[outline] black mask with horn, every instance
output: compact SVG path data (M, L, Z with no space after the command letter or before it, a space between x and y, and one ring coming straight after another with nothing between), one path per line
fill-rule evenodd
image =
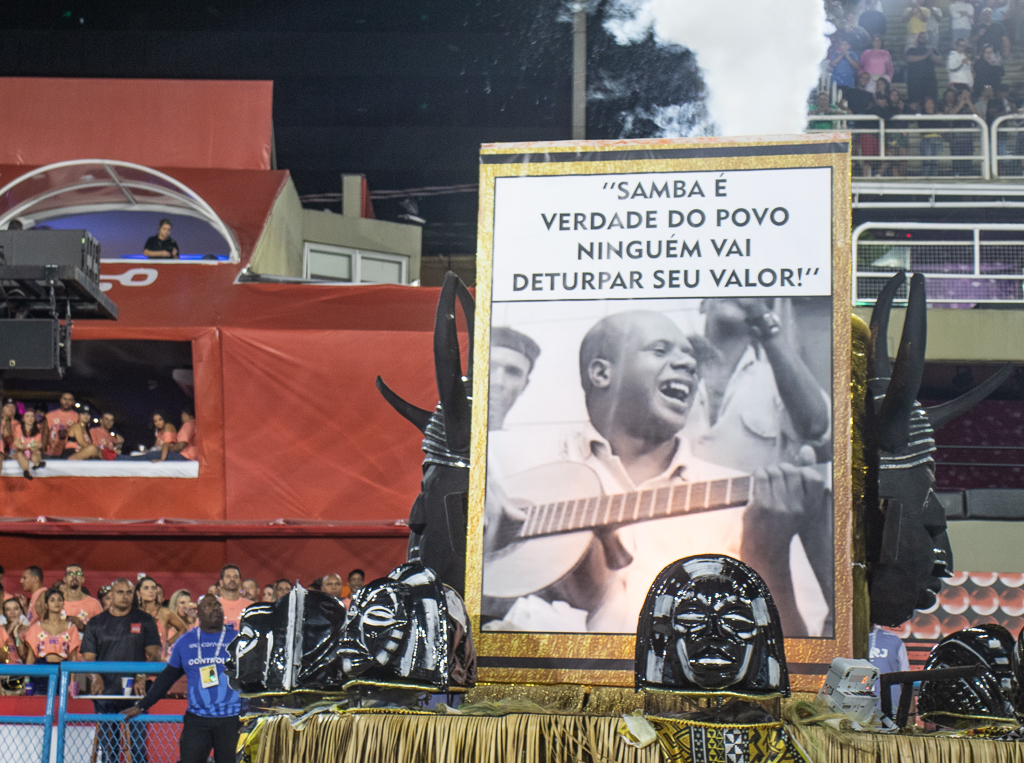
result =
M441 581L464 595L472 389L471 374L475 302L463 282L452 272L448 272L443 282L435 319L433 347L439 402L433 412L422 409L400 398L377 376L376 386L388 403L422 432L424 457L421 490L410 511L409 524L411 532L407 560L421 563L435 571ZM465 375L462 369L456 322L456 299L464 313L469 335L469 358Z
M912 275L904 326L895 362L890 364L887 341L889 315L895 295L905 282L904 273L898 273L888 281L877 299L870 321L871 339L868 349L868 403L865 407L865 460L869 470L866 482L865 516L871 616L874 623L895 627L911 618L914 610L930 608L941 585L939 578L949 576L953 569L944 509L934 492L935 472L933 433L989 395L1008 377L1013 368L1009 363L982 384L952 401L927 409L916 402L925 369L926 319L925 278L920 274Z

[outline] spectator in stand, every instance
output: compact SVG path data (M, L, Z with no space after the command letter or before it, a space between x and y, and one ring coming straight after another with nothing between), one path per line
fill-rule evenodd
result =
M33 664L38 661L52 663L77 660L81 644L79 632L76 624L71 621L75 618L64 617L64 596L58 589L52 588L45 593L46 613L43 618L33 623L25 632L23 638L27 645L26 664Z
M323 591L336 599L341 599L344 586L344 582L341 576L336 573L331 573L323 578Z
M200 600L198 608L199 627L182 637L172 653L167 666L143 699L123 712L128 719L134 718L160 700L182 676L186 676L188 705L180 740L180 763L206 763L212 748L215 763L234 763L239 733L241 704L239 694L229 686L224 665L229 657L227 647L238 633L226 623L223 610L216 598L207 596Z
M29 622L21 602L18 598L10 598L3 603L4 623L0 630L0 648L6 651L5 661L10 664L18 664L23 663L26 657L27 647L23 639L24 632L29 628Z
M286 579L280 579L274 583L274 600L276 601L288 595L293 589L293 584Z
M14 426L17 421L17 407L13 400L7 399L0 410L0 461L10 456L14 437Z
M840 88L855 88L855 78L859 65L859 60L856 54L851 51L849 42L844 39L839 42L838 49L830 58L829 62L832 72L832 79Z
M865 30L872 38L876 36L884 38L887 28L887 19L882 9L880 0L863 0L861 5L862 11L858 19L859 26Z
M87 407L83 406L78 409L78 420L67 431L64 455L68 460L83 460L100 458L100 449L91 441L89 427L92 417L91 411Z
M951 20L952 40L954 47L958 40L962 39L966 42L970 40L971 36L971 32L974 24L974 16L975 10L974 5L966 0L952 0L949 7Z
M159 224L157 235L149 237L146 242L144 248L144 254L150 258L170 259L177 258L179 253L178 245L174 239L170 237L172 225L170 219L162 219Z
M84 661L111 661L124 662L161 661L160 637L155 618L133 606L133 586L126 578L119 578L111 584L111 601L109 609L88 621L80 649ZM116 674L91 674L89 693L95 695L130 695L143 696L145 692L145 675L128 676ZM118 722L100 722L97 727L96 744L104 761L119 761L121 752L121 728ZM147 759L145 724L129 724L131 756L132 763L144 763ZM117 714L134 702L130 699L93 700L96 714Z
M815 103L809 110L809 115L841 115L847 112L838 107L832 106L829 102L829 95L827 91L817 91ZM838 128L837 122L830 120L810 120L808 123L808 129L815 130L833 130Z
M25 410L20 423L14 422L14 437L12 447L15 457L23 471L23 476L27 479L33 479L30 469L34 470L44 467L46 463L43 459L43 454L49 443L48 430L38 424L37 417L34 410Z
M943 143L940 131L945 128L948 123L941 120L923 120L917 125L926 131L921 134L920 153L924 156L939 156L942 152ZM939 165L937 160L924 160L922 164L922 175L927 176L937 176L939 172ZM937 115L937 110L935 100L931 98L926 98L921 111L926 115Z
M982 49L982 54L975 62L973 94L975 98L979 98L986 86L991 86L994 92L1000 86L1004 72L1001 59L992 45L985 45Z
M175 426L166 420L166 418L161 412L153 413L152 420L155 432L155 441L153 447L150 451L150 455L158 457L150 459L154 462L167 460L171 448L177 441L177 430Z
M29 621L33 622L39 619L41 613L37 608L37 603L46 590L43 585L43 574L41 569L37 566L30 566L23 571L20 581L24 592L27 597L26 613L29 617Z
M111 603L111 586L101 586L97 592L97 597L101 604L103 611L108 611Z
M973 90L974 78L970 57L967 53L967 41L963 37L956 40L954 49L949 52L946 63L947 74L949 84L957 89Z
M69 392L63 392L59 400L59 407L45 414L46 425L49 430L49 445L45 452L46 456L59 458L65 455L67 436L67 430L79 421L75 396Z
M350 607L351 600L364 585L365 577L365 572L360 569L354 569L348 574L349 595L345 598L342 601L346 608Z
M65 610L69 616L76 617L82 624L80 630L84 630L85 625L89 620L102 612L103 608L99 600L88 595L83 591L84 581L84 572L81 566L77 564L71 564L66 567L64 580Z
M242 581L240 592L243 598L247 599L255 603L259 600L259 589L258 582L254 579L246 579Z
M891 83L894 73L894 67L890 53L882 47L882 37L877 35L872 40L872 48L865 51L860 58L860 72L869 74L872 80L866 89L874 93L876 80L883 78Z
M974 103L974 112L982 118L987 120L987 116L989 108L989 102L995 100L994 88L990 85L985 85L979 97Z
M1010 42L1002 24L993 21L992 8L986 8L981 11L980 20L972 30L971 41L976 49L983 50L986 45L991 45L994 51L1000 53L1002 58L1010 57Z
M196 606L193 602L189 591L185 589L179 589L172 594L169 605L172 610L185 622L189 629L195 625L196 619Z
M227 564L222 567L219 583L220 593L219 600L223 609L225 621L232 628L238 629L240 616L243 610L255 602L245 597L240 594L241 584L240 568L233 564Z
M92 443L100 449L103 458L111 460L120 454L124 441L124 437L113 432L115 416L108 412L101 415L99 425L90 429L89 434Z
M954 156L969 156L973 154L974 148L974 126L965 120L963 122L951 120L949 126L950 153ZM971 115L975 114L971 99L971 92L951 88L946 91L946 97L943 110L943 114L956 115ZM969 176L974 174L972 161L959 160L952 163L953 176Z
M869 47L871 43L871 37L867 31L857 24L857 17L855 13L847 13L845 16L844 27L832 36L833 45L838 47L838 43L844 40L849 43L849 48L854 54L858 55Z
M153 578L146 576L137 581L135 595L136 599L135 604L142 611L154 618L156 625L161 647L161 659L166 659L176 638L187 629L186 623L163 602L159 592L159 586Z
M309 584L308 589L314 591L322 592L322 585L324 579L320 578L315 579Z
M928 21L931 15L930 9L925 6L923 0L912 0L911 5L904 12L904 16L907 22L907 33L905 49L911 48L917 45L920 34L925 34L927 39L928 27Z
M857 88L850 90L844 90L850 113L855 114L865 114L869 112L874 100L874 93L875 83L868 72L862 72L858 75ZM852 121L851 126L855 128L864 126Z
M265 586L264 585L261 601L265 603L272 603L276 600L275 595L275 586L270 584L269 584Z
M920 33L916 45L906 51L908 103L922 104L926 98L937 99L938 95L935 65L942 62L936 50L930 46L927 33Z

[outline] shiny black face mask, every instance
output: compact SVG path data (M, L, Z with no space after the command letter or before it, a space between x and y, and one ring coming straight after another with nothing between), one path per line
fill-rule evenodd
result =
M373 582L360 590L350 603L345 630L339 649L343 672L351 678L359 677L372 668L391 668L399 649L406 640L410 625L405 603L409 595L408 587L387 577ZM395 673L400 672L400 667L394 667Z
M636 688L651 688L693 693L735 694L745 696L788 694L788 682L780 621L767 586L752 568L728 556L700 555L674 562L661 572L648 593L639 621L635 670Z
M1013 718L1014 712L1010 699L1012 678L1011 657L1014 650L1013 636L1002 626L990 624L960 630L943 638L933 647L924 669L980 665L984 669L981 675L949 681L926 681L922 683L918 700L918 712L930 721L949 726L962 725L965 720L974 720Z

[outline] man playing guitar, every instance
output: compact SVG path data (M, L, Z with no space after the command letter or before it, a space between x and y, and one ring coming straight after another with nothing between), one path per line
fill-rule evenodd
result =
M670 318L656 312L634 311L609 315L593 326L581 342L579 364L590 424L569 438L563 446L563 462L488 484L484 537L484 615L502 619L489 627L513 630L537 629L514 622L520 599L534 595L564 609L565 604L586 612L586 632L633 633L648 588L659 571L672 561L697 553L724 553L742 560L760 572L774 595L787 637L805 636L808 632L797 607L790 568L790 544L798 533L826 598L830 598L833 557L831 499L823 478L814 469L784 464L759 469L750 476L694 458L679 433L687 421L698 380L698 355L710 351L698 338L688 339ZM543 493L546 481L558 492Z

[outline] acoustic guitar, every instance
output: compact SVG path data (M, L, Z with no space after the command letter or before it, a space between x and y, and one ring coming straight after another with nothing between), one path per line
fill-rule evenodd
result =
M502 618L516 598L535 594L550 601L561 600L591 612L599 606L610 571L627 566L632 560L613 530L626 524L746 506L750 500L752 477L745 475L703 482L682 483L664 487L609 495L604 494L597 474L585 464L560 463L537 467L501 480L501 489L524 514L524 522L499 542L497 549L485 554L483 565L483 614Z

